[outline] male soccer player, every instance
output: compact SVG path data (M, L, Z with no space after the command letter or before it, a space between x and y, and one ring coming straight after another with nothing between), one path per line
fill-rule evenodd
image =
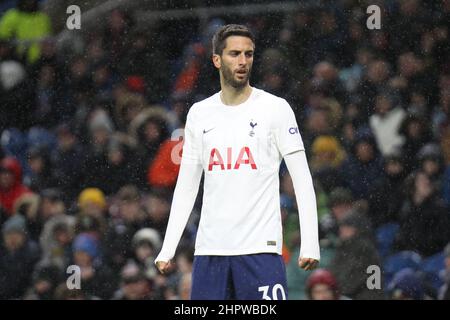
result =
M287 299L286 270L281 256L282 248L282 229L279 193L279 167L283 157L292 178L299 210L301 237L299 266L306 270L315 269L320 259L316 199L303 144L293 111L288 103L283 99L251 86L249 82L255 47L254 36L246 26L233 24L221 27L213 37L213 62L220 74L221 91L204 100L194 104L189 110L185 128L185 139L180 169L163 246L155 262L162 274L168 270L175 251L193 207L203 171L205 175L202 209L196 241L192 280L191 299L213 299L217 300L236 299Z

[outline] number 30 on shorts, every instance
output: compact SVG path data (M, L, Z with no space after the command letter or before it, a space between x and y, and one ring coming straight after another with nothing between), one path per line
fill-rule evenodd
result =
M258 291L263 293L262 299L265 300L279 300L281 297L281 300L286 300L286 295L283 286L280 284L275 284L270 291L270 286L262 286L258 288ZM269 295L271 292L271 296Z

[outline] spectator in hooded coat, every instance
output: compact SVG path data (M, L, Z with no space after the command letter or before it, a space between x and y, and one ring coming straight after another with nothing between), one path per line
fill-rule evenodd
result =
M30 283L31 277L35 263L38 261L40 252L37 244L27 238L26 222L23 216L16 214L8 219L2 226L2 232L3 244L0 248L0 299L18 299L23 296Z
M50 153L48 149L41 147L33 147L28 152L28 164L30 168L31 172L28 177L27 182L28 187L35 192L38 192L45 189L55 187L56 185L56 181L53 174Z
M384 174L380 180L372 186L371 195L369 199L369 216L372 222L374 228L386 223L393 222L397 222L399 209L400 210L405 197L404 188L404 180L407 175L404 161L402 156L394 154L386 157L384 164Z
M343 164L342 169L344 183L352 192L356 199L369 199L371 186L379 181L383 177L379 174L382 172L382 159L379 153L373 136L370 132L360 131L353 147L352 153Z
M32 191L22 183L22 169L18 160L12 157L6 157L0 161L0 206L6 211L7 215L11 216L14 212L13 211L15 202L21 197L26 194Z

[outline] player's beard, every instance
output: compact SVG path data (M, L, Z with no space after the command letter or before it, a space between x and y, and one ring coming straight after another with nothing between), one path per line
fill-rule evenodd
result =
M236 79L235 77L235 73L228 67L224 64L222 64L221 68L223 79L225 83L226 84L231 86L236 89L242 89L246 86L249 81L250 76L252 67L250 66L249 65L248 71L242 79Z

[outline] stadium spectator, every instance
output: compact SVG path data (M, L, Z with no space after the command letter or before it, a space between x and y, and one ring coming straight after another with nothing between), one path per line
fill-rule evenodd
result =
M19 0L17 3L17 7L9 10L3 15L0 21L0 38L9 40L11 41L16 40L18 41L17 46L18 53L29 63L33 63L39 58L41 50L40 47L40 41L51 35L52 30L50 17L45 13L39 10L38 0Z
M398 154L393 154L384 158L384 165L382 179L373 184L371 188L371 194L369 198L369 216L374 227L375 228L385 223L394 222L398 222L398 213L401 208L406 195L404 191L404 180L407 175L403 157Z
M143 207L139 190L133 185L126 185L120 189L116 196L115 202L110 208L110 213L113 217L109 222L108 228L105 235L105 243L107 243L106 252L106 258L111 266L117 271L124 266L128 259L132 258L134 254L133 238L140 229L143 228L146 216L146 213Z
M81 271L81 287L86 294L104 299L111 299L117 284L117 282L112 271L107 265L103 263L102 250L99 242L93 235L86 233L81 233L75 237L72 244L73 258L73 264L79 266Z
M339 243L336 249L335 256L332 261L330 266L330 270L337 278L339 288L341 288L342 294L356 300L362 300L383 299L383 294L382 290L370 290L367 286L367 267L371 265L380 265L381 262L371 234L371 229L370 222L363 212L358 211L354 211L341 220L339 226Z
M441 251L450 240L448 231L450 227L450 217L448 213L448 208L443 201L427 175L421 170L410 175L405 181L405 187L407 194L406 198L399 213L400 228L396 244L398 250L413 250L424 256L429 256Z
M352 152L344 162L341 169L343 174L344 185L350 189L356 199L368 199L370 195L370 189L372 185L381 179L380 171L382 173L382 158L379 153L374 137L370 131L362 130L356 134L357 136L352 149Z
M153 300L153 293L151 281L147 278L135 264L131 263L125 265L121 273L120 289L114 293L114 300Z
M82 174L84 169L81 165L86 156L85 149L78 140L73 126L66 123L62 123L56 129L58 145L52 154L52 161L57 187L60 188L64 196L65 202L69 203L74 201L74 200L82 189L81 184L83 179Z
M324 136L316 137L312 145L311 169L313 177L319 181L324 189L325 192L328 193L335 188L343 185L342 177L340 171L342 164L346 157L346 154L339 142L334 136Z
M5 221L2 227L2 245L0 248L0 284L0 299L20 299L25 293L30 283L34 266L37 262L40 255L40 250L38 245L27 238L26 222L25 218L18 213Z
M391 299L396 300L423 300L425 297L425 290L423 281L420 276L417 272L409 268L405 268L396 273L388 288Z
M337 187L332 190L329 194L327 205L330 211L320 222L320 228L322 233L327 237L334 236L338 236L338 231L339 223L352 211L354 203L354 199L352 194L350 190L342 187Z
M417 116L412 114L408 114L404 119L401 126L399 130L400 134L404 137L404 143L401 149L400 149L405 161L407 172L410 172L418 168L418 164L416 156L422 147L426 144L432 141L432 137L430 129L428 125L425 120Z
M400 148L404 142L402 136L400 136L398 132L401 125L406 114L402 107L396 104L397 102L393 95L385 94L378 94L375 98L375 112L369 119L370 126L377 142L378 148L383 156L387 156L390 155Z
M48 149L44 147L33 147L28 150L28 165L30 168L30 174L23 180L27 181L27 186L33 191L37 193L42 190L57 186L52 168L50 153Z
M57 267L50 265L37 266L37 267L33 273L32 278L32 287L29 288L23 298L25 300L50 300L54 298L54 294L57 284L61 281L63 273Z
M42 250L41 259L39 263L41 265L50 265L58 268L61 272L65 271L71 261L72 253L72 247L71 245L75 235L75 218L65 214L61 214L53 217L45 223L40 236L39 242Z
M341 295L335 276L329 271L325 269L317 269L312 272L309 276L307 280L306 287L306 294L309 300L348 300L349 298Z
M14 215L14 206L17 201L26 194L31 193L31 190L22 183L22 168L18 160L13 157L6 157L0 161L0 204L5 211L8 216Z

